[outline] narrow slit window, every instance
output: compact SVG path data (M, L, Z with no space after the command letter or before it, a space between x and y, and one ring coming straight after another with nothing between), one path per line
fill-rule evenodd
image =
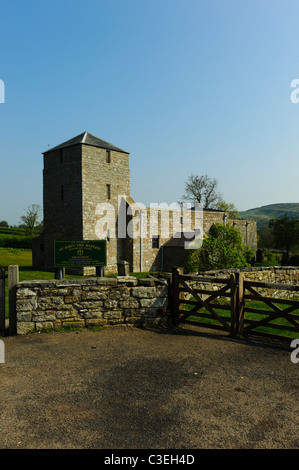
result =
M109 163L111 162L111 155L109 150L107 150L106 153L106 162Z
M155 236L153 236L152 239L152 248L159 248L159 236L157 235Z
M111 185L109 184L106 185L107 199L111 199Z

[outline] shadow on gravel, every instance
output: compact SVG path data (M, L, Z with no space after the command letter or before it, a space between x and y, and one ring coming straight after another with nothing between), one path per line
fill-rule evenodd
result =
M177 335L196 336L206 338L216 339L220 341L231 342L251 346L263 348L278 349L286 351L290 351L290 345L292 338L288 339L284 338L280 340L259 336L237 337L233 337L228 333L216 330L185 326L183 327L173 327L169 328L165 327L142 327L143 330L152 332L163 335Z

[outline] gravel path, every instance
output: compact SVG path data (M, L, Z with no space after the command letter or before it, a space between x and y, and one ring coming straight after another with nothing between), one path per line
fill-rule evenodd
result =
M6 364L0 364L0 448L5 449L150 449L299 448L298 428L299 420L298 392L299 386L299 364L293 364L290 359L290 344L272 344L266 340L245 341L233 340L224 335L194 329L183 335L173 334L164 330L149 330L126 327L114 327L98 331L40 334L4 338Z

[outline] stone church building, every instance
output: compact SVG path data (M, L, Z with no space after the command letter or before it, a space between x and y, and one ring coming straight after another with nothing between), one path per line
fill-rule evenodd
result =
M195 239L198 233L207 234L214 223L233 223L241 233L243 241L256 251L257 245L257 237L256 222L242 219L229 219L227 212L211 210L201 211L177 208L147 208L138 206L130 196L130 182L129 153L84 131L84 133L44 152L43 193L44 232L33 242L33 267L40 269L52 269L54 262L54 241L92 240L107 239L107 265L104 273L115 273L122 261L128 262L130 272L170 270L174 266L183 266L186 259L186 244ZM93 270L84 270L89 273Z

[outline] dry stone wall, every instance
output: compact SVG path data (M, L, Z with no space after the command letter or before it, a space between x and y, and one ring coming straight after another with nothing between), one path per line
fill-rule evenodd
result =
M243 273L244 277L244 280L264 283L277 284L285 284L297 286L299 283L299 271L298 267L285 266L287 267L273 266L275 267L258 267L235 269L230 269L210 271L199 272L198 275L203 276L219 278L229 278L232 273ZM254 287L261 295L270 297L291 299L299 297L298 292L278 289L273 286L273 288L263 287ZM202 289L217 290L221 288L222 286L218 284L208 283L196 283L196 286Z
M17 324L17 334L24 334L30 331L37 331L67 327L105 326L124 323L148 325L167 320L169 300L168 295L168 280L137 279L133 277L118 277L116 278L99 278L21 282L17 285L16 294Z
M228 269L207 271L200 272L197 274L201 276L205 275L210 277L213 276L221 278L225 277L229 277L233 273L237 273L243 272L245 280L248 280L260 282L274 283L281 284L279 283L291 284L295 285L299 283L299 268L297 267L287 266L283 267L277 266L272 267L260 267L238 268L232 268Z

